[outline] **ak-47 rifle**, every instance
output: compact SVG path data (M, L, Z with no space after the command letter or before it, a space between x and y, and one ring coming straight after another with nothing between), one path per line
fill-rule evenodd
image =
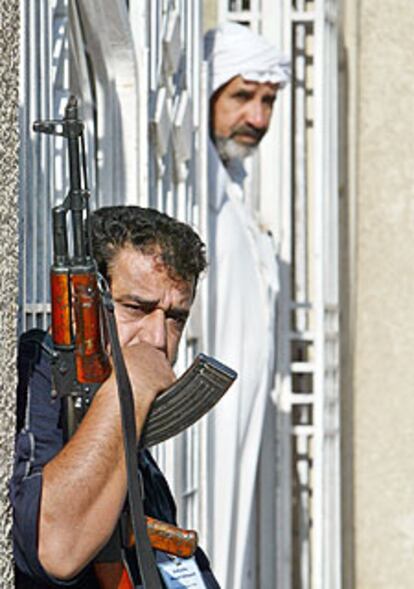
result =
M111 371L109 360L105 348L105 341L102 326L100 296L98 288L96 267L91 253L89 223L89 192L87 182L83 133L83 124L78 118L76 98L71 97L65 110L65 118L60 121L36 121L33 126L33 131L62 136L68 140L69 172L70 185L68 193L62 204L55 206L52 212L53 244L53 262L50 273L51 291L51 303L52 337L56 353L53 368L53 376L54 394L63 398L65 408L64 435L66 441L73 435L91 401L96 388L107 379ZM69 211L72 217L72 229L73 255L69 255L67 218Z
M53 207L53 263L51 269L51 298L52 336L55 352L54 362L52 367L53 393L62 399L64 414L64 436L66 441L73 435L89 406L97 389L110 376L111 366L108 356L105 333L109 331L111 347L114 358L115 372L126 372L122 356L115 362L116 349L120 350L113 324L115 320L109 291L101 286L106 283L98 274L92 251L90 235L89 203L83 123L78 117L77 99L72 96L69 100L62 120L36 121L33 126L36 132L63 136L68 143L70 185L68 193L62 204ZM139 447L148 447L161 442L179 433L190 426L214 406L236 378L234 371L201 353L187 372L154 401L139 441ZM147 518L146 527L152 547L180 556L190 557L198 546L196 533ZM130 492L135 488L129 481L137 478L135 447L129 449L133 472L129 472L128 487L133 531L138 546L140 539L133 518L135 493ZM72 253L69 252L68 226L67 217L69 212L72 219ZM124 442L128 468L128 438L124 421ZM119 390L122 414L123 396L132 399L132 394ZM146 589L160 586L144 579ZM137 550L137 557L142 569L146 568ZM135 423L132 418L133 434L129 441L135 440ZM118 388L122 389L121 382L118 377ZM107 320L104 328L103 314Z

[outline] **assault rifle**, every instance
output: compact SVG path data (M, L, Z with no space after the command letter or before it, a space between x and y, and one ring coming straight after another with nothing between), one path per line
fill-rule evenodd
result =
M79 118L77 100L73 95L69 100L62 120L36 121L33 126L34 131L63 137L67 140L69 163L69 192L62 203L54 207L52 213L53 245L53 263L51 267L51 302L52 332L55 354L52 368L53 394L62 399L64 435L66 441L73 435L92 401L94 393L110 374L111 368L107 352L107 336L110 341L120 398L128 476L128 493L133 531L138 548L137 556L146 589L159 586L148 570L148 555L151 551L145 533L138 533L139 527L137 511L142 511L137 473L135 424L132 393L116 333L113 303L105 280L98 274L91 245L89 205L90 192L88 188L83 123ZM140 448L157 444L179 433L194 423L215 405L237 377L234 372L214 359L200 354L184 375L154 401L139 441ZM184 557L192 556L196 548L197 540L195 531L185 531L147 517L146 528L152 547ZM72 236L70 249L68 218L69 213L71 217Z

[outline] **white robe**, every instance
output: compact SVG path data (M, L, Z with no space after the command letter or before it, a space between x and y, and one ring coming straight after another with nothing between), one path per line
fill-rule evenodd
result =
M209 164L210 240L210 260L212 320L211 351L216 358L238 371L238 379L216 408L212 414L214 436L212 470L212 483L214 490L213 521L213 568L223 589L240 589L244 587L242 572L247 550L254 548L248 537L249 525L253 507L253 497L266 403L274 385L276 317L276 300L278 289L278 274L274 244L268 233L262 231L243 199L242 183L245 173L241 162L236 162L229 173L218 158L215 148L211 144Z

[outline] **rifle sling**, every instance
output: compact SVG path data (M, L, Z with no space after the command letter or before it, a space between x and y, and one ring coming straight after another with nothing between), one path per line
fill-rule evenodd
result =
M135 549L144 589L161 589L162 587L152 548L148 537L145 517L143 507L143 500L141 487L138 477L137 444L134 401L131 384L126 368L119 341L114 312L114 304L108 288L101 289L104 316L107 324L109 341L111 348L120 404L123 436L127 475L128 497L132 527L135 538Z

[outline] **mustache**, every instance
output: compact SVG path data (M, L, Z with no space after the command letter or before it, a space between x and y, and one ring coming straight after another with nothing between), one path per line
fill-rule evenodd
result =
M230 137L231 138L237 137L239 135L248 136L254 139L258 142L264 137L265 131L251 126L242 125L236 128L235 128Z

